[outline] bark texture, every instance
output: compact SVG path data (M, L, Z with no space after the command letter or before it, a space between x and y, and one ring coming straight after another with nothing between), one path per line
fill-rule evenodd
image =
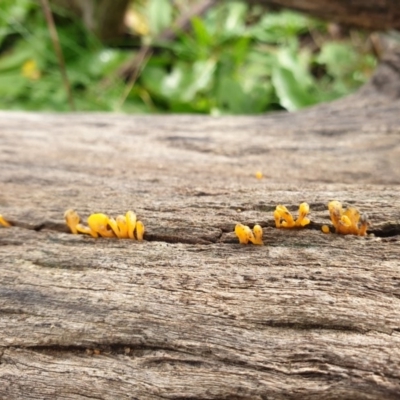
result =
M344 24L364 28L375 30L400 29L400 0L357 0L353 1L343 0L315 0L311 1L305 0L249 0L254 4L264 4L268 6L285 7L307 13L311 15L331 21L335 21Z
M398 399L400 391L400 136L397 61L394 57L382 65L373 81L352 97L292 114L283 113L262 117L131 116L96 114L68 114L0 113L0 211L14 226L0 229L0 399L20 399ZM97 238L69 234L63 222L63 211L73 206L84 218L94 211L115 215L134 209L147 228L144 242ZM370 214L372 235L364 238L321 234L320 225L329 223L326 203L334 198ZM302 201L310 202L312 224L303 231L274 229L272 212L278 203L286 204L293 213ZM237 222L263 225L265 246L239 246L232 231ZM253 174L263 170L264 178L258 181Z
M129 4L129 0L52 0L53 3L64 8L69 10L81 18L86 27L97 35L102 41L111 41L121 37L124 32L124 16Z

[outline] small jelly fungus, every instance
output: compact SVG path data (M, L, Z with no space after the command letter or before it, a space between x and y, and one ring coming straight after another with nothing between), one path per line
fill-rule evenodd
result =
M118 215L116 219L117 225L119 229L121 239L122 238L129 238L128 231L128 227L126 217L122 215Z
M341 218L341 216L343 213L342 205L340 202L336 201L332 201L328 203L328 209L330 213L331 220L335 228L337 227Z
M342 204L338 201L331 201L328 205L329 214L336 233L346 235L350 234L353 235L365 236L367 233L367 229L369 225L368 218L366 214L360 215L359 211L355 207L350 207L345 210L343 210ZM325 225L322 227L323 232L328 233L330 228ZM328 231L324 230L324 227L328 227Z
M247 244L249 240L249 238L246 230L246 226L245 226L241 224L237 224L235 227L235 233L239 240L239 243L242 244Z
M258 171L255 173L255 177L260 180L263 178L263 173L260 171Z
M239 240L240 245L241 244L247 244L250 242L249 241L257 245L263 245L262 234L263 236L263 231L261 226L259 225L255 225L253 229L253 231L247 226L241 224L237 224L235 227L235 233Z
M114 233L116 237L121 238L121 233L117 223L115 219L111 217L111 218L108 219L108 223L111 229Z
M295 226L295 222L291 214L286 207L282 205L277 205L275 212L274 210L274 215L275 223L277 228L283 227L287 227L290 228Z
M253 227L254 239L252 242L253 244L262 245L263 245L263 239L262 241L263 232L262 228L260 225L256 225Z
M101 235L103 237L115 237L114 233L112 229L108 229L109 223L109 217L105 214L100 213L96 213L89 216L87 220L90 229L94 232Z
M77 212L72 209L67 209L69 210L65 211L64 216L67 226L68 226L73 234L77 234L78 232L76 228L80 221L80 218Z
M0 215L0 225L1 225L5 227L11 227L11 224L5 220L1 214Z
M296 228L303 227L310 224L310 220L307 216L309 212L309 205L305 202L300 204L299 209L299 215L296 221L288 210L284 205L278 205L274 212L274 216L275 224L277 228Z
M116 236L119 238L129 238L128 233L127 222L125 216L119 215L118 215L116 219L112 218L109 218L108 223Z
M307 218L310 208L308 204L308 203L303 202L305 203L301 203L299 207L299 216L297 220L296 221L296 226L300 226L303 227L309 224L310 224L311 221Z
M359 221L359 228L358 235L362 236L366 236L367 234L367 229L369 225L369 221L368 216L367 214L362 214Z
M129 238L134 239L135 239L134 235L134 231L136 226L136 214L131 211L128 211L126 214L126 218L128 234Z
M87 218L88 227L80 223L80 218L76 211L70 209L66 211L64 215L66 222L73 234L81 233L88 234L95 238L102 237L113 238L111 237L124 238L128 238L135 239L134 233L136 227L136 236L137 240L143 240L143 237L145 229L143 223L140 221L136 221L136 214L131 211L128 211L125 216L120 215L115 219L105 214L101 213L92 214Z
M139 241L143 240L143 238L145 230L144 224L141 221L137 221L136 226L136 236Z
M330 229L328 225L323 225L321 228L322 232L327 234L330 233Z
M89 227L85 226L82 224L77 224L76 227L77 232L90 235L95 238L98 238L98 233L94 231Z

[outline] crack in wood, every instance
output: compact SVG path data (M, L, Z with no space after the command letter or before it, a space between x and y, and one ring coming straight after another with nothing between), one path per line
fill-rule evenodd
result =
M144 238L145 241L154 242L152 241L169 243L173 244L177 243L197 245L198 244L204 245L217 243L221 242L223 235L234 232L234 224L228 224L212 227L221 231L217 236L197 237L189 236L170 235L151 233L145 233ZM15 220L9 220L11 225L19 228L36 231L37 232L48 231L71 234L67 226L62 223L51 221L46 221L32 225L28 225ZM383 238L394 238L400 235L400 222L390 221L377 228L368 229L368 234ZM326 224L313 222L301 229L309 230L321 231L321 227ZM0 245L18 245L24 243L14 239L10 240L4 239L0 239ZM258 224L264 228L275 228L275 221L262 221ZM243 223L253 229L255 223L243 221ZM236 238L231 240L224 240L224 243L237 243ZM335 234L333 226L329 225L331 233Z
M362 329L361 327L357 327L348 325L330 324L332 323L324 324L301 323L283 322L270 320L260 322L260 325L275 328L280 328L297 330L306 331L324 330L329 331L337 331L351 333L362 333L364 334L372 330L369 329ZM383 333L387 334L387 332L379 332Z
M52 345L18 346L6 346L0 347L0 364L1 362L1 356L6 349L17 349L26 350L41 354L60 357L60 354L72 354L81 356L94 357L102 355L111 356L120 356L120 355L134 359L143 358L143 365L151 369L153 365L168 363L186 365L191 367L202 368L216 364L226 364L231 366L242 367L253 371L282 373L290 376L292 373L278 367L255 364L242 360L202 351L195 352L191 352L176 348L127 343L123 344L122 343L114 344L91 343L90 345L74 346ZM314 363L323 365L327 364L326 360L320 358L313 359ZM304 362L303 355L297 362ZM301 371L295 371L294 375L301 374ZM296 363L295 358L290 363ZM323 375L327 374L324 371Z

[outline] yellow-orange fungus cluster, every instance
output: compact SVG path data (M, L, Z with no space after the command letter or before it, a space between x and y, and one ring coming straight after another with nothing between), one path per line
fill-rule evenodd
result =
M81 233L88 234L96 238L100 236L110 238L114 237L121 238L128 238L132 239L143 240L143 237L145 229L144 225L141 221L137 221L136 215L133 211L128 211L125 216L121 215L117 216L115 219L105 214L99 213L93 214L88 217L87 221L88 227L80 223L80 217L76 211L69 209L64 214L66 223L73 234Z
M277 228L296 228L303 227L311 223L307 216L309 212L309 207L308 203L301 203L299 207L299 215L296 221L286 207L282 205L278 205L274 213L275 224Z
M257 245L263 245L263 239L262 241L263 232L262 227L259 225L255 225L252 231L249 227L241 224L237 224L235 227L235 233L239 240L239 243L244 244L248 244L250 240L250 242Z
M5 220L1 214L0 215L0 225L4 226L5 227L10 227L11 225L10 223Z
M335 229L336 233L345 235L352 234L352 235L365 236L367 233L367 229L369 225L368 218L365 214L360 215L359 211L355 207L350 207L345 210L342 208L342 204L338 201L331 201L328 205L331 220ZM322 226L322 231L325 233L329 233L329 227L326 225Z

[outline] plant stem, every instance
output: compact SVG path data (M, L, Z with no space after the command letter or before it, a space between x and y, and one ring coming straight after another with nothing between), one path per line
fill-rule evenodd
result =
M55 52L58 59L59 66L63 81L64 85L67 95L69 104L72 111L76 110L72 94L71 88L66 71L65 62L60 44L58 35L53 16L50 7L48 0L41 0L42 6L50 34Z

